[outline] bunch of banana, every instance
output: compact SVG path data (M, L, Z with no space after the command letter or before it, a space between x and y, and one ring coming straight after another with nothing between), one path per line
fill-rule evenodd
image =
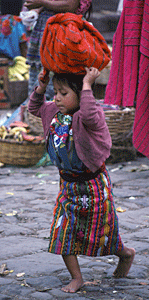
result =
M11 128L9 130L9 137L13 137L13 139L15 139L17 141L23 141L23 137L22 133L25 132L23 133L27 133L27 129L23 127L17 127L19 126Z
M0 127L0 138L3 140L9 139L13 139L17 141L23 141L23 139L22 132L27 133L27 129L23 127L15 127L8 129L7 129L4 125Z
M4 140L8 139L12 139L18 142L26 141L31 142L41 142L43 141L43 137L39 136L35 136L28 134L30 130L28 124L24 123L20 121L16 121L16 122L10 124L10 128L9 129L7 128L3 125L0 127L0 139Z
M6 136L8 132L6 127L3 125L0 127L0 139L5 139Z
M18 81L29 80L29 68L30 68L28 64L26 64L26 58L22 56L18 56L14 58L14 64L11 66L9 66L8 71L8 77L9 81Z

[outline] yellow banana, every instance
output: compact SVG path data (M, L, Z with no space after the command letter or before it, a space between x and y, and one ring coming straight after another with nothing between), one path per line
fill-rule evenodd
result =
M29 73L26 73L22 76L24 76L25 80L29 80Z
M15 75L14 77L9 77L9 81L18 81L18 79Z
M5 139L6 135L7 137L8 132L6 131L4 131L2 137L2 139Z
M18 65L21 67L21 66L27 70L29 70L30 66L27 64L26 63L26 58L22 57L23 56L19 56L15 58L14 59L15 65L19 66Z
M26 63L26 58L22 56L16 56L14 59L15 62L20 61L22 61Z
M18 132L23 132L27 133L27 132L26 128L22 127L13 127L15 128L11 128L9 132L11 134L13 134L14 132L14 134Z
M23 139L22 135L19 131L15 133L17 134L14 135L14 139L17 141L23 141Z
M8 77L10 81L21 80L19 81L28 80L29 74L29 70L30 66L26 64L26 58L22 57L23 56L19 56L14 58L14 63L15 63L14 65L9 67L8 70ZM24 75L25 73L25 77Z
M2 139L6 137L5 136L7 135L7 129L3 124L0 128L0 136Z
M3 124L0 128L0 131L4 131L7 130L5 126Z
M24 78L21 74L17 73L14 74L14 75L18 80L23 81L24 79Z
M27 70L31 67L29 65L22 61L18 61L17 63L16 61L16 65L22 66L22 67L27 69Z
M14 72L20 72L18 73L23 74L29 71L29 68L23 65L18 63L19 64L17 64L12 68L14 68Z

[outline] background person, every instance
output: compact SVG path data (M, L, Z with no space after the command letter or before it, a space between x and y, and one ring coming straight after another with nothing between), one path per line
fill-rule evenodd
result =
M22 0L1 0L0 5L1 10L0 21L0 57L2 57L12 59L17 56L21 56L26 57L27 53L27 39L25 26L23 24L19 15L22 8Z

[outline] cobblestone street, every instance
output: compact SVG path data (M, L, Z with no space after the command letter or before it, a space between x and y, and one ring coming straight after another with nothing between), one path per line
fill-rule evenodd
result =
M7 166L0 169L0 264L1 268L0 273L0 300L4 299L19 300L37 299L42 300L70 299L89 300L114 300L118 299L133 300L144 300L149 299L149 188L149 160L143 157L138 157L135 161L113 164L108 166L113 185L113 190L116 208L119 218L120 232L123 240L126 246L135 248L136 254L132 267L126 279L115 279L111 276L117 264L118 258L114 256L100 257L93 258L80 256L79 261L83 275L84 281L89 282L81 290L74 294L68 294L61 291L61 287L69 282L70 277L61 257L48 253L48 242L49 232L53 209L59 186L59 175L57 169L52 165L44 167L20 168Z

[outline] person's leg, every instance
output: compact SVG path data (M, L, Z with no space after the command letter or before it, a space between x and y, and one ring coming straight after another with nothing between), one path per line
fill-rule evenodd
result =
M62 291L67 292L74 293L78 290L83 286L83 281L82 276L78 262L77 257L74 255L69 255L65 256L62 256L67 268L71 275L72 279L70 283L64 287L63 286Z
M119 278L126 277L131 267L133 260L135 256L135 250L132 248L128 248L124 246L123 250L122 250L115 254L119 257L119 260L118 265L113 274L115 278Z

